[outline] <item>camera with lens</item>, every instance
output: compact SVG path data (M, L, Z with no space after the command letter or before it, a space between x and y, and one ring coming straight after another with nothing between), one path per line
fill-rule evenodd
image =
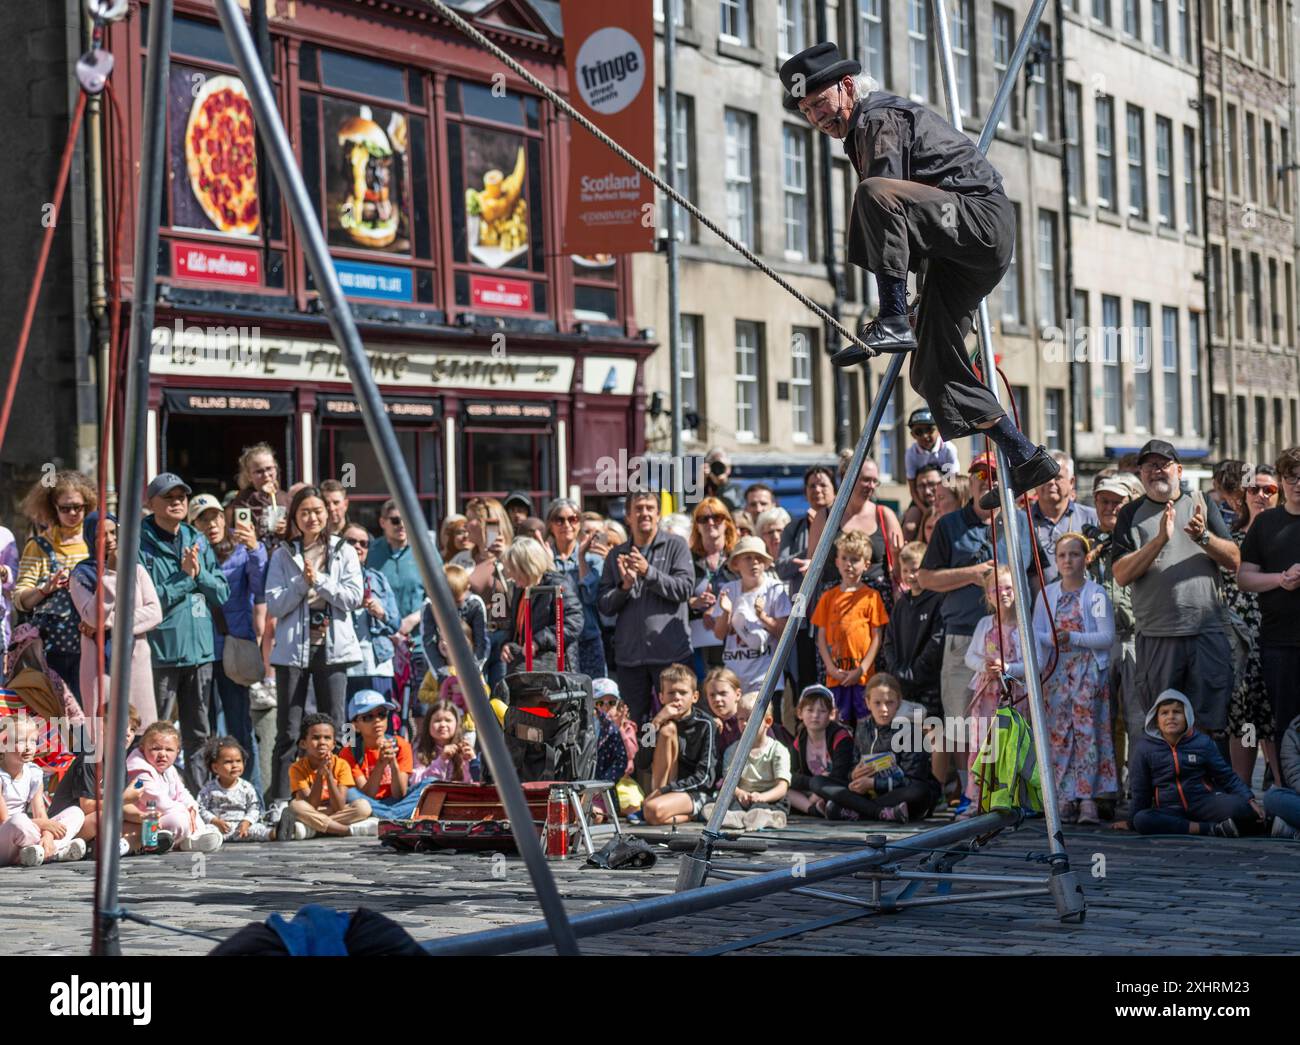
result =
M310 626L314 629L325 627L329 620L329 615L327 610L310 610Z

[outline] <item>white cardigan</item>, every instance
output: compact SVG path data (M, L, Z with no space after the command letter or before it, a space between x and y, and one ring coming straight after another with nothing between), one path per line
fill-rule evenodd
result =
M1068 647L1063 647L1063 653L1070 649L1092 649L1101 670L1106 670L1115 633L1112 603L1102 586L1089 578L1085 580L1080 596L1084 627L1084 632L1071 633ZM1059 580L1047 585L1036 601L1034 611L1034 629L1042 657L1049 656L1053 649L1053 632L1048 616L1049 607L1054 622L1061 594L1061 584Z

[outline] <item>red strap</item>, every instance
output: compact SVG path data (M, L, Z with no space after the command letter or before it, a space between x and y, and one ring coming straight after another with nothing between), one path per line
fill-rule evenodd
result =
M524 640L525 670L531 672L533 668L533 639L531 613L531 588L525 588L522 599L522 611L524 615Z
M878 527L881 533L883 539L887 569L891 585L894 581L892 555L890 548L889 534L885 526L885 523L882 506L878 505L877 510Z

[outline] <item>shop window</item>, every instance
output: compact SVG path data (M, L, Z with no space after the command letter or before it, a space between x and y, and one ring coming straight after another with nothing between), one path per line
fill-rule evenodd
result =
M475 496L503 497L512 490L526 491L539 507L557 496L554 462L555 450L553 433L549 425L533 427L506 425L496 426L469 424L464 427L462 491L462 501Z
M343 289L350 298L380 300L389 303L433 303L435 286L430 171L430 139L423 111L425 100L423 76L419 71L308 45L300 50L301 104L300 136L304 177L325 232Z
M379 533L379 514L383 503L390 495L374 448L363 425L357 423L324 421L320 429L321 451L319 478L347 479L356 484L348 488L349 519L359 522L373 533ZM436 528L445 513L442 496L442 442L440 429L436 426L419 428L396 426L395 432L406 466L415 484L426 522L431 529Z
M542 170L543 143L538 98L513 92L495 93L489 85L451 78L447 82L447 110L446 139L451 201L450 228L457 308L475 312L513 313L525 316L548 313ZM590 260L613 274L616 265L611 257L599 255ZM603 309L593 309L602 319L607 317Z

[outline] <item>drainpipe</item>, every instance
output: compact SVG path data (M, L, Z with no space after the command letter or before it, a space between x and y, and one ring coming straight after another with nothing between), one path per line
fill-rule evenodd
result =
M1055 62L1058 103L1058 124L1062 133L1061 171L1062 199L1063 300L1067 351L1067 388L1068 404L1062 412L1070 417L1065 450L1077 464L1076 443L1076 419L1074 415L1074 404L1076 400L1076 369L1074 365L1073 308L1073 291L1072 207L1070 197L1070 167L1066 91L1063 4L1057 0L1054 6L1054 19L1057 54ZM1082 137L1082 123L1076 131ZM1057 423L1064 423L1064 416Z
M1203 262L1205 309L1206 322L1202 337L1198 341L1199 350L1204 354L1205 366L1197 369L1206 375L1202 395L1209 394L1209 404L1208 447L1211 453L1221 435L1218 431L1213 409L1214 383L1213 350L1215 312L1224 309L1224 303L1213 280L1215 274L1211 264L1211 251L1208 198L1209 150L1206 84L1202 0L1196 0L1196 12L1200 156L1199 160L1200 182L1201 227L1203 243ZM1230 278L1228 270L1231 258L1224 256L1221 270L1226 284Z

